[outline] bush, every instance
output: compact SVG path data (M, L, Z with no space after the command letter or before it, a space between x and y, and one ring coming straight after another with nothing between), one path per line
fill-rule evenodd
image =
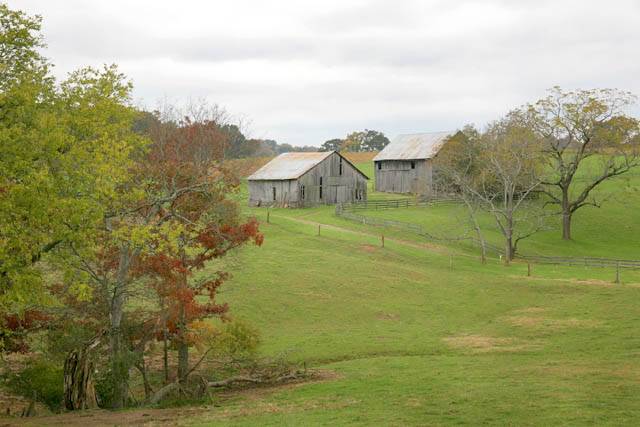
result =
M58 364L45 360L40 359L29 362L26 368L19 373L9 374L7 384L12 391L27 398L36 400L44 404L54 412L58 412L62 409L64 396L63 397L64 389L63 368Z

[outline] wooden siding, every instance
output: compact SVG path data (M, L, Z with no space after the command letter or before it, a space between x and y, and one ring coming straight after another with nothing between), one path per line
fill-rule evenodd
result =
M354 202L359 192L362 201L367 199L367 179L346 160L342 159L342 175L340 175L340 155L334 153L311 169L297 179L273 181L253 180L249 181L249 205L254 206L268 206L272 205L296 207L350 202ZM273 200L273 187L276 187L276 201ZM320 198L320 180L322 176L322 198ZM301 186L304 186L304 200L302 196Z
M296 180L253 180L248 182L250 198L248 203L252 206L273 205L287 205L293 203L297 203L298 197L298 188ZM273 189L276 188L276 200L273 199Z
M430 159L424 160L387 160L377 161L374 163L375 179L375 191L397 193L431 194L432 190L432 164ZM413 161L415 164L415 169L410 168Z

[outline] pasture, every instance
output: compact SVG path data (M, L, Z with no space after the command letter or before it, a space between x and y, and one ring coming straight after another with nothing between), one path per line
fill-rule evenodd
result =
M515 262L507 268L494 258L481 265L475 248L458 245L435 244L408 233L358 224L336 217L332 205L306 209L270 209L268 224L265 208L244 208L245 214L259 217L266 241L262 247L246 247L222 261L210 263L203 275L224 265L234 276L223 286L220 297L231 306L231 315L256 325L262 334L261 356L285 358L318 372L319 379L271 388L251 388L219 393L193 407L154 410L150 409L92 415L107 423L120 419L151 420L186 425L393 425L494 424L521 425L637 425L640 421L640 338L636 332L640 327L640 272L624 271L622 284L612 284L613 272L606 269L536 265L530 278L525 264ZM584 209L575 217L575 242L561 243L557 229L536 235L522 250L638 258L636 246L639 198L632 186L620 186L616 199L600 209ZM368 215L418 222L442 230L464 224L464 212L455 204L433 207L367 211ZM33 420L38 423L72 423L78 420L70 415ZM246 201L246 185L235 197ZM381 231L388 237L381 248Z
M527 425L571 424L636 424L640 415L640 366L636 363L640 341L635 331L640 325L639 284L614 285L603 280L575 279L584 272L581 268L561 279L548 269L540 277L526 278L521 266L504 267L494 262L482 267L473 257L457 257L452 269L445 253L388 241L383 250L377 238L326 228L318 237L313 226L274 214L271 223L263 227L267 237L264 247L244 250L233 259L238 271L223 292L224 299L232 305L234 314L260 326L264 338L263 353L269 355L285 353L293 360L303 361L309 366L334 373L327 380L275 390L258 397L240 394L234 399L192 421L197 425L218 421L236 425L383 424L470 424L493 423Z
M495 258L481 266L472 248L437 245L388 229L385 247L381 248L380 230L336 218L332 206L298 210L272 209L266 225L266 209L248 209L247 213L260 217L266 237L264 248L246 248L231 259L236 273L224 289L223 297L233 308L233 314L259 326L263 334L262 354L272 356L284 354L290 359L328 374L323 380L255 393L240 393L188 422L201 426L213 422L234 425L315 425L319 424L388 425L478 424L491 423L526 425L575 424L635 425L640 420L640 367L636 360L640 351L640 340L635 332L640 325L640 274L625 270L623 284L613 285L611 271L594 268L535 266L533 277L526 277L526 265L517 263L505 268ZM603 208L584 209L575 216L575 241L562 244L555 229L536 235L524 249L557 253L638 258L636 246L638 196L632 185L618 186L619 194ZM415 208L367 212L442 228L456 225L463 214L457 206L440 206L431 209ZM317 223L323 224L318 237Z

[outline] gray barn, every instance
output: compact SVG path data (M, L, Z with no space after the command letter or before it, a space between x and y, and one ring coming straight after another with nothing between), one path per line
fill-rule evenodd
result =
M374 157L375 183L375 190L380 192L401 193L411 193L423 195L429 195L433 193L433 169L432 160L450 136L456 132L437 132L435 133L426 133L399 135L379 153Z
M295 207L309 206L317 204L331 204L366 200L367 194L367 183L368 177L339 153L335 152L295 152L282 154L272 160L248 178L249 190L249 206L269 206L273 205Z

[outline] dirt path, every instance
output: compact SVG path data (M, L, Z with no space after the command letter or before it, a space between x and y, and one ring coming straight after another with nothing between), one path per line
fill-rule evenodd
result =
M418 243L407 240L390 237L385 236L385 242L390 242L409 247L428 250L435 253L448 255L453 253L457 256L463 256L473 258L478 258L475 256L462 253L458 251L454 251L445 246L429 243ZM375 238L380 238L381 234L373 233L369 233L362 231L354 230L338 226L300 218L275 215L271 215L272 218L286 219L294 222L316 226L320 225L322 229L326 229L357 235Z

